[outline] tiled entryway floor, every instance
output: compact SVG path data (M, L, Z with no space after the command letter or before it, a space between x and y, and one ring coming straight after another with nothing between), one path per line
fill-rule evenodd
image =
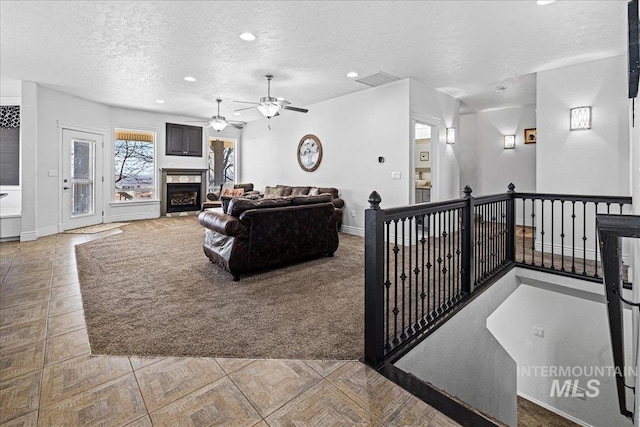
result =
M8 426L73 426L90 425L113 426L200 426L223 425L248 426L341 426L364 425L397 426L401 425L450 426L457 424L358 361L263 360L210 358L167 358L91 356L75 264L74 245L120 232L113 230L98 234L61 234L41 238L33 242L0 243L0 424Z

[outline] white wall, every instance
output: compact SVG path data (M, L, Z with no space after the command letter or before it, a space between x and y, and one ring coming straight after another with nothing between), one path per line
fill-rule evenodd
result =
M537 73L537 133L536 188L537 192L602 195L629 195L629 154L627 92L626 55L622 55ZM591 130L569 131L569 109L578 106L592 106L592 126Z
M456 314L395 364L399 369L408 372L511 426L516 426L517 412L516 389L516 365L514 361L486 327L486 319L516 288L515 270L511 270L498 282L486 290L461 311Z
M457 140L456 145L456 149L459 154L460 174L460 183L463 188L468 185L472 188L473 192L477 192L482 195L478 171L478 152L480 151L481 141L478 135L478 114L465 114L460 116L460 128L457 132L456 136Z
M343 231L362 234L364 226L364 210L368 208L368 196L374 189L382 196L382 208L408 205L413 187L414 174L411 161L413 154L413 118L420 118L422 122L445 122L445 114L456 124L459 101L409 79L405 79L386 85L368 89L308 106L309 112L305 114L284 111L282 115L271 120L272 130L268 130L266 120L252 122L244 129L241 146L241 182L253 182L258 189L277 184L327 186L338 188L345 203L343 225ZM455 153L444 142L444 126L437 135L432 134L432 150L433 162L441 167L438 182L434 176L434 185L440 185L445 198L457 197L458 171ZM296 151L299 140L307 133L318 135L323 147L323 158L320 167L314 172L304 172L297 164ZM401 180L391 180L391 172L401 172ZM378 156L386 158L383 164L378 163Z
M324 186L338 188L345 202L343 224L343 230L358 233L364 229L364 210L368 208L368 196L374 189L382 196L382 207L388 207L409 204L409 183L413 184L413 174L410 170L409 159L410 140L409 115L409 80L402 80L390 84L357 92L308 106L309 112L305 114L284 111L281 115L270 120L272 129L268 131L266 119L249 123L244 130L241 144L242 150L240 157L242 182L252 182L257 189L278 184ZM323 149L323 157L319 168L313 172L304 172L297 163L296 152L299 141L305 134L314 134L320 139ZM391 180L391 171L402 171L402 180ZM382 164L378 163L379 155L386 159ZM353 209L355 217L350 216Z
M613 362L603 285L515 268L521 286L486 320L487 327L518 364L518 393L524 397L574 420L593 426L630 426L631 422L619 413L614 376L551 376L548 370L546 376L541 370L535 371L533 367L568 367L572 368L613 367ZM578 380L580 388L590 391L587 385L589 380L597 379L600 383L598 396L585 398L550 396L552 384L556 379L562 384L567 380ZM625 334L627 357L631 354L630 310L624 310L623 321L626 327ZM542 338L533 335L533 327L544 329L544 334ZM492 286L503 286L501 281Z
M37 230L26 230L23 225L23 233L34 231L40 236L54 234L61 231L59 226L62 222L61 213L62 208L61 201L63 172L61 168L61 157L62 149L59 124L66 124L94 129L97 133L102 133L106 144L109 139L109 106L89 101L40 86L38 90L37 103L38 107L37 118L38 135L37 140L37 163L35 171L36 184L38 192L36 207ZM49 176L49 170L57 171L57 176ZM24 192L23 198L31 197L31 194ZM23 173L30 173L26 169Z
M465 178L473 182L472 188L474 196L505 193L509 183L513 182L516 187L516 191L525 192L532 192L536 190L536 144L524 144L524 129L536 127L536 116L535 107L531 105L523 107L499 109L464 115L461 119L461 141L459 145L466 148L462 157L466 166L474 165L475 169L468 172L462 172ZM503 135L516 135L516 149L504 149ZM464 186L468 183L463 181Z

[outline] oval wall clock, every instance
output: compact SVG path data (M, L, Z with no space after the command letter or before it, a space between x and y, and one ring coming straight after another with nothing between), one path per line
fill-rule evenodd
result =
M311 172L316 170L319 166L322 159L322 146L320 141L316 135L308 134L301 138L297 150L297 159L300 166L304 171Z

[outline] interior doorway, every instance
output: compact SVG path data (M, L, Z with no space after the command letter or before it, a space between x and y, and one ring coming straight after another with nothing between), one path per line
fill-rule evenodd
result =
M413 152L414 150L413 163L414 182L413 189L414 203L428 203L432 201L432 193L433 179L432 168L433 162L432 137L433 129L430 125L423 123L415 122L414 131Z

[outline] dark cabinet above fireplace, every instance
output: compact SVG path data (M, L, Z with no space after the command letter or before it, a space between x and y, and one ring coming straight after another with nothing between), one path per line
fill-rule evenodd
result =
M202 139L202 127L176 124L166 123L166 155L193 156L198 157L202 157L202 148L203 144Z

